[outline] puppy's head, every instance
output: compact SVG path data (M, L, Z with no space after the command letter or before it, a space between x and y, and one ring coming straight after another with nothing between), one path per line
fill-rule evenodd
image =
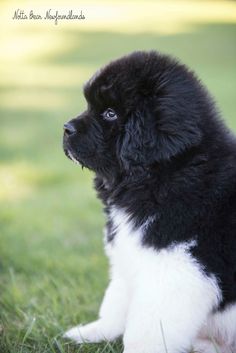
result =
M187 149L199 144L201 140L201 117L206 109L206 93L192 73L184 66L166 56L153 52L136 52L111 63L96 73L86 84L84 88L84 94L87 101L87 109L77 117L64 125L64 151L68 157L101 175L108 177L117 174L134 174L140 171L144 172L155 163L165 160L169 160L173 157L182 153Z

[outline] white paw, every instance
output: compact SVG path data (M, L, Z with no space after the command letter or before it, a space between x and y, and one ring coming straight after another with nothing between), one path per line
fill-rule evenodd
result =
M74 341L79 344L84 342L84 340L81 335L80 330L83 326L76 326L72 328L64 333L63 338L69 339Z
M96 343L101 341L105 338L101 331L99 323L99 321L96 321L89 324L82 326L76 326L66 332L63 336L65 338L70 339L79 344L84 343Z

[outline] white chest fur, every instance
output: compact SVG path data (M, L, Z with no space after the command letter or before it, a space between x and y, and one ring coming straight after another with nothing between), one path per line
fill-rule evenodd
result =
M125 213L116 209L112 209L111 217L115 231L115 235L114 239L111 243L107 243L105 249L110 261L111 270L116 272L116 274L125 278L129 278L135 274L138 270L140 266L140 254L144 252L141 249L141 241L143 234L142 228L135 230L133 229L132 224Z
M106 252L110 260L112 275L118 275L131 282L138 277L144 279L144 285L148 285L147 280L152 280L157 283L162 279L163 285L169 276L172 283L176 281L180 282L178 286L187 283L188 278L202 281L213 286L216 292L218 292L218 287L215 280L204 275L199 264L191 255L189 250L197 244L194 240L187 243L180 243L175 246L158 251L149 247L142 246L142 238L148 226L153 219L148 219L143 226L135 230L128 216L121 210L113 208L111 212L111 218L116 230L116 234L112 243L106 244Z

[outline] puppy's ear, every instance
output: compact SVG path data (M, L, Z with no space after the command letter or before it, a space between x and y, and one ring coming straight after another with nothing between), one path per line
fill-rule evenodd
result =
M202 137L202 133L199 126L199 113L196 111L190 113L186 110L172 111L168 109L167 111L164 110L156 112L156 155L155 160L159 161L162 160L167 160L174 156L178 155L185 151L189 148L199 145L201 141Z
M119 156L125 170L131 172L131 170L144 169L154 163L163 160L168 160L172 157L183 152L188 148L198 145L201 140L201 133L196 121L187 117L169 116L156 113L154 115L147 111L138 111L130 117L125 126L125 130L124 135L119 144Z
M130 172L138 169L142 169L151 162L153 151L155 144L153 130L151 125L150 127L151 122L144 113L137 111L128 120L125 125L125 129L124 134L119 143L118 148L118 154L120 158L121 163L126 171Z

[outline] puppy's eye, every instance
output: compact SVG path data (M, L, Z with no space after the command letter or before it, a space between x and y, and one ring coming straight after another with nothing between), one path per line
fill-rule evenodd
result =
M113 109L109 108L104 112L102 114L103 118L109 121L113 121L117 119L117 115Z

